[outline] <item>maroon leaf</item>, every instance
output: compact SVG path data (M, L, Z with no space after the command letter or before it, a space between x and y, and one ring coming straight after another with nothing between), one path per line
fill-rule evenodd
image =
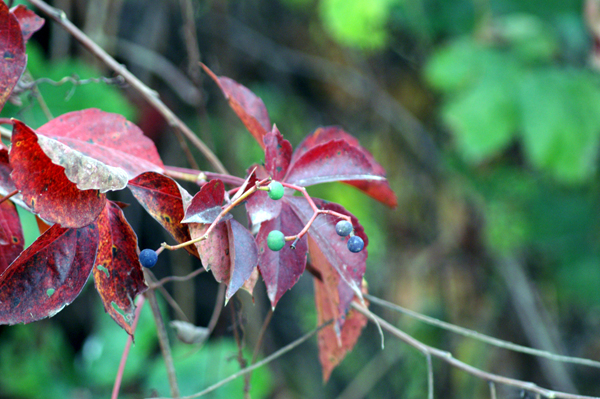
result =
M304 224L292 210L288 204L284 202L282 208L280 217L267 221L262 224L256 239L259 244L259 263L258 267L266 285L268 295L273 309L285 292L295 285L305 269L308 249L306 237L301 238L297 243L295 249L291 249L290 245L286 245L281 251L273 251L268 248L267 243L267 236L273 230L277 230L281 231L286 235L292 235L302 230Z
M260 225L262 222L273 219L279 215L281 211L281 201L275 201L271 199L265 191L257 191L246 200L246 208L249 217L253 225ZM268 174L263 166L256 166L256 179L261 180L267 178Z
M25 69L26 65L26 59L25 48L21 28L17 19L9 10L7 6L4 2L0 2L0 94L0 111L6 102Z
M252 275L258 263L258 249L254 238L250 232L234 219L232 219L226 222L228 230L229 247L231 262L230 277L226 294L226 301L228 301L244 284Z
M99 234L96 223L76 230L54 225L19 256L0 277L0 324L27 323L53 316L74 300L80 293L91 273L98 247Z
M156 172L146 172L129 181L128 186L134 196L150 215L168 231L179 244L190 240L191 238L188 226L181 223L185 213L184 209L191 199L190 194L171 178ZM199 257L197 250L192 244L184 248L193 255Z
M310 150L333 140L344 140L351 146L357 149L367 160L371 165L370 169L371 173L382 178L386 176L385 169L378 163L375 160L371 153L361 146L356 138L347 133L338 127L333 126L318 129L312 134L306 137L300 145L296 149L293 155L291 163L293 165ZM389 186L388 182L385 180L345 180L344 183L354 186L373 198L393 208L397 207L397 199L395 194ZM290 169L296 167L292 166Z
M229 78L215 75L210 69L203 64L201 64L205 71L218 85L228 101L230 106L238 116L262 148L264 148L263 136L269 132L271 124L266 108L262 100L244 86Z
M132 324L135 311L134 300L136 296L146 290L143 273L138 257L137 236L125 218L122 211L118 205L108 201L105 209L100 215L96 223L99 230L99 243L98 252L93 270L95 285L104 305L105 311L124 329L133 336Z
M229 246L228 229L226 223L219 223L213 230L206 240L201 241L195 244L198 250L203 265L206 270L211 270L215 278L219 282L228 282L230 277L231 260ZM190 223L189 227L192 239L195 239L204 236L210 225L206 224Z
M292 155L292 147L289 141L285 140L275 125L273 126L273 130L264 137L265 151L265 167L267 174L277 181L283 181L289 166Z
M98 109L86 109L86 110L71 112L54 119L37 129L37 133L50 137L85 155L111 166L124 169L128 180L146 171L163 172L164 166L152 141L134 124L128 121L122 115L104 112Z
M199 192L194 196L185 212L185 217L182 221L182 223L199 223L210 224L218 217L221 212L225 194L225 188L223 182L217 179L214 179L203 185ZM224 220L231 218L231 214L227 214Z
M357 219L340 205L312 198L319 209L326 209L351 216L355 234L363 239L365 244L365 249L358 253L353 253L348 250L347 245L348 237L339 237L334 229L339 218L329 215L319 215L309 230L308 234L318 246L309 247L309 255L311 259L311 263L315 263L313 259L316 255L317 247L325 263L325 261L334 268L355 295L362 297L361 289L362 285L362 279L366 269L368 239ZM285 200L303 223L305 225L313 214L313 210L304 198L287 196ZM344 309L348 308L352 295L344 295L345 301L340 304Z
M11 201L6 201L0 204L0 276L7 268L19 255L23 251L24 245L24 240L21 223L15 206Z
M23 42L27 42L31 36L43 26L45 21L44 19L40 17L32 11L28 9L23 5L18 5L10 10L10 11L17 19L19 23L23 38Z
M38 142L38 137L31 129L21 122L15 120L13 124L12 145L9 157L13 169L11 177L15 185L21 192L24 201L33 211L47 221L60 224L64 227L76 228L85 226L93 222L104 208L107 198L96 189L80 190L76 184L69 180L63 166L56 165L42 149ZM72 164L72 168L77 173L76 166Z

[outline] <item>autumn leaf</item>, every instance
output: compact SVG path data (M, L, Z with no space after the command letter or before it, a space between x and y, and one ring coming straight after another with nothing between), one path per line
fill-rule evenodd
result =
M124 329L131 335L133 335L132 325L135 311L134 301L138 294L142 293L147 289L138 256L137 236L125 218L119 206L109 201L97 221L99 233L99 247L93 270L95 285L104 305L105 311Z
M40 17L32 11L28 9L23 5L20 4L10 9L10 11L17 19L19 23L23 38L24 43L28 41L33 34L40 29L44 25L45 21L44 19Z
M250 232L234 219L225 222L228 230L229 248L231 263L230 276L227 284L226 301L228 301L239 289L243 287L244 283L250 278L258 263L258 249L254 238Z
M190 232L187 224L182 224L181 221L185 215L185 209L192 198L189 193L178 184L171 178L156 172L146 172L129 181L128 186L134 196L149 214L169 232L178 243L182 243L191 240ZM200 257L195 246L190 245L185 247L188 252L197 257Z
M98 247L99 233L95 223L79 229L67 228L55 225L42 235L13 262L0 277L0 324L28 323L53 316L74 300L82 290L91 273Z
M25 47L20 25L16 16L9 12L7 5L3 2L0 2L0 33L0 47L1 51L0 64L0 111L8 99L13 89L25 70L27 58L25 52Z
M215 75L210 69L203 64L201 64L206 73L216 82L228 101L230 106L238 116L243 123L262 148L264 148L263 138L270 129L271 125L267 110L262 100L251 91L242 85L229 78Z
M217 179L213 179L201 187L201 189L192 199L189 205L185 211L185 216L181 223L200 223L209 224L216 220L222 210L221 206L222 206L225 196L225 187L222 181ZM229 213L225 215L225 220L232 217Z
M11 201L6 201L0 204L0 276L19 255L23 251L24 245L24 238L21 223L15 206Z
M126 180L132 179L142 173L150 171L164 173L164 166L153 142L134 124L126 120L122 115L106 112L92 108L68 113L54 119L37 129L37 133L54 139L76 151L109 166L122 169L127 175ZM120 189L125 187L126 183L121 181Z
M12 142L9 158L12 168L11 177L16 187L21 192L24 201L33 212L50 222L59 224L64 227L75 228L86 226L93 222L104 208L106 201L105 195L100 193L100 189L81 189L67 177L65 167L55 164L42 148L38 140L52 140L41 136L37 136L34 131L21 122L14 119L13 125ZM66 163L70 164L69 168L84 184L85 174L82 170L88 170L87 165L93 165L71 153L66 155ZM92 170L88 177L96 177L95 182L101 181L105 182L109 180L110 171L104 170ZM60 157L60 150L56 151L53 156Z

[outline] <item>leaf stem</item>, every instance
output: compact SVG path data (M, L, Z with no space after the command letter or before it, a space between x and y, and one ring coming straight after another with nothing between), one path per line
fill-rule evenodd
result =
M190 175L195 176L195 180L191 180L196 183L202 179L207 180L218 179L222 181L226 184L238 186L244 183L244 179L239 177L227 174L210 172L206 171L200 171L192 169L185 168L172 166L165 166L165 169L168 175L171 173L180 173L183 175ZM173 175L174 178L180 178L174 175Z
M158 96L156 92L152 90L142 82L123 65L119 63L103 49L99 46L69 20L63 11L52 7L42 0L28 0L34 5L64 28L67 31L86 48L114 71L122 76L126 82L139 92L157 111L159 111L168 122L170 126L180 130L200 151L214 168L220 173L227 174L227 171L218 158L192 130L167 107Z
M19 193L19 191L20 190L16 189L9 193L1 199L0 200L0 204L1 204L15 195Z

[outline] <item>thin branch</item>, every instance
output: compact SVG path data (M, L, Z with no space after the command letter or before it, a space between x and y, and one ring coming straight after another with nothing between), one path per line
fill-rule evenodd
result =
M190 273L184 276L169 276L155 282L151 283L150 288L154 289L164 285L168 282L184 282L189 280L206 271L205 269L201 267Z
M202 140L197 137L191 129L168 108L159 98L156 93L149 88L134 75L107 53L78 28L70 22L63 11L50 6L42 0L28 0L34 5L64 28L66 30L87 49L102 61L110 68L125 79L125 81L135 89L158 111L163 115L170 125L180 130L201 152L215 169L220 173L227 174L227 171L214 153L206 146Z
M560 355L516 344L489 336L472 330L439 320L405 308L370 295L366 294L365 296L371 303L379 305L417 319L428 324L441 328L466 337L475 339L488 344L501 348L517 352L545 358L550 360L567 363L577 364L591 367L600 368L600 362L582 358Z
M270 308L264 321L258 336L257 341L255 345L252 357L250 364L254 364L255 363L259 353L265 333L273 315L273 310L274 309ZM244 382L244 391L249 393L250 387L250 382L252 373L248 373L245 377Z
M111 399L117 399L119 392L122 379L126 363L133 340L133 335L128 335L128 339L125 346L120 362L117 374L113 388ZM137 305L132 326L132 334L135 332L140 316L142 308L145 302L145 295L140 295L137 300Z
M495 383L490 381L489 383L490 393L490 399L497 399Z
M319 331L333 322L333 320L329 320L298 339L289 344L268 356L262 360L233 374L228 377L198 393L188 396L181 397L180 399L194 399L205 395L238 378L258 368L263 366L280 357L303 343L309 339ZM154 398L152 399L171 399L173 398Z
M496 374L490 373L469 365L453 357L452 353L432 347L421 342L387 322L387 321L372 313L367 309L356 302L352 302L351 306L359 312L372 320L380 324L382 328L424 354L434 356L444 361L454 367L485 381L511 386L529 392L540 395L541 397L557 399L600 399L596 397L578 395L546 389L539 386L534 383L501 376Z
M171 393L174 398L179 398L179 390L174 365L166 330L158 304L154 290L148 289L145 294L150 304L157 328L157 333L162 354L165 362Z
M434 375L433 371L432 358L431 354L428 353L426 356L427 367L428 383L428 399L433 399L434 397Z
M207 327L209 335L213 332L216 326L224 305L224 301L226 290L226 284L220 283L218 291L215 306L214 306L211 318Z

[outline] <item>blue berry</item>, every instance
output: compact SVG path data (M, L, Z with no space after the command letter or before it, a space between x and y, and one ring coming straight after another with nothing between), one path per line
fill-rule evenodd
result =
M351 223L345 220L340 220L336 225L336 233L340 236L345 237L349 235L352 231L353 227Z
M349 251L355 253L362 251L364 247L364 243L363 239L357 236L352 236L348 241L347 246Z
M278 230L273 230L268 234L267 241L267 246L273 251L278 251L282 249L285 245L285 238L284 234L280 231Z
M139 257L140 262L143 267L150 268L154 267L157 261L158 257L158 256L154 250L150 249L145 249L140 252Z

